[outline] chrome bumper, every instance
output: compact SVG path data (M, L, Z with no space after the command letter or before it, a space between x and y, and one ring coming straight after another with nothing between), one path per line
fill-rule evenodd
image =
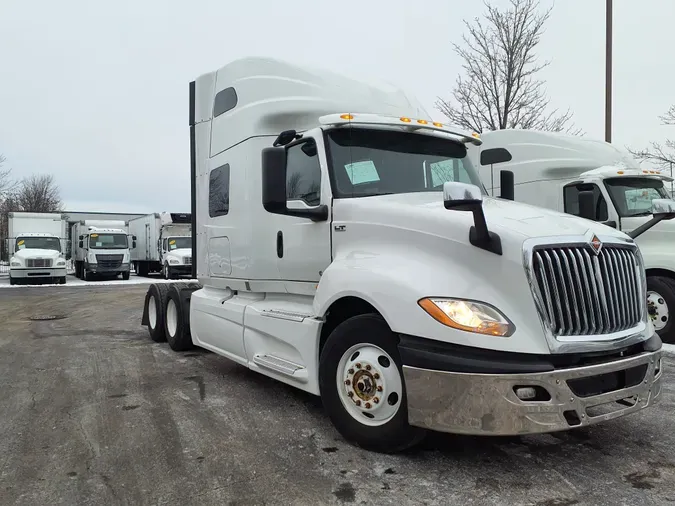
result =
M65 265L64 267L57 267L41 268L37 267L33 268L10 268L9 274L11 278L16 279L46 278L57 277L65 277L67 274Z
M541 373L515 374L478 374L446 372L403 366L403 370L407 393L408 414L411 425L443 432L480 435L518 435L561 431L589 425L616 418L639 411L657 402L660 396L662 375L661 350L653 352L645 352L636 356L607 363ZM632 380L626 387L587 396L578 380L601 381L599 376L628 370ZM551 397L547 400L522 400L515 394L515 388L538 387L545 389Z

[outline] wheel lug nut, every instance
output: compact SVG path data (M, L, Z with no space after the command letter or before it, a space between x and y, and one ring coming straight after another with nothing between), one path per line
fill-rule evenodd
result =
M369 364L365 366L366 370L370 371L372 369L371 364L370 366Z
M379 403L379 399L378 397L374 397L373 400L374 403L377 404Z
M376 380L380 378L380 377L379 373L375 373L373 376Z
M351 367L348 371L349 374L354 374L354 369L352 368Z
M359 406L361 405L361 401L360 400L356 400L356 405Z
M357 369L360 369L362 367L361 364L362 363L357 363L355 364Z
M379 386L377 386L377 391L380 392L384 391L383 390L382 386L377 385Z
M351 383L349 379L348 378L345 382L346 385L350 385Z
M347 395L350 397L354 397L352 396L354 395L352 391L349 391Z
M369 403L365 403L365 408L369 409L371 408L371 404Z

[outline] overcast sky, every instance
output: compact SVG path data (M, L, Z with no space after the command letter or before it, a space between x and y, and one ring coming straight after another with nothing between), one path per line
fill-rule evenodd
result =
M394 83L418 96L435 118L443 118L433 107L437 95L448 97L461 63L452 51L451 42L459 41L464 28L461 20L478 16L485 10L481 2L450 0L386 0L326 2L317 0L227 2L223 1L127 0L106 3L83 0L0 1L0 148L16 178L35 173L54 173L68 210L135 212L189 211L188 82L198 75L245 56L269 56L327 68L355 76L373 77ZM658 118L675 100L675 29L675 0L616 0L614 10L614 143L641 147L649 141L675 137L675 127L660 126ZM557 0L538 52L541 58L552 62L543 73L553 105L573 109L575 122L592 137L604 138L604 0ZM542 0L542 7L551 6L551 0Z

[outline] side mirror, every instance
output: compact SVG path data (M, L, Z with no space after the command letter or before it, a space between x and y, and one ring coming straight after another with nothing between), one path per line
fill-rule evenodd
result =
M474 220L474 226L471 227L469 237L470 243L475 246L499 255L502 255L502 250L500 237L495 233L489 231L487 225L483 210L483 196L479 187L472 184L457 182L446 182L443 187L444 199L444 207L449 210L464 211L468 211L472 212Z
M133 235L132 236L132 240L135 241L137 240L137 236Z
M653 218L647 222L628 233L629 236L634 239L654 226L661 221L675 218L675 201L670 199L652 199L652 210Z
M286 183L287 169L286 165L287 161L286 153L286 149L282 147L263 148L262 155L262 201L264 209L271 213L311 219L313 221L324 221L328 219L328 208L325 204L311 208L289 209L287 203Z
M135 238L132 242L132 249L135 249L136 247L136 242Z
M84 247L84 243L83 240L79 240L79 248L83 248Z
M675 200L667 199L652 199L652 213L655 217L659 216L663 216L661 219L669 220L675 217Z
M584 190L579 192L578 196L579 206L579 215L580 217L594 221L596 220L596 215L594 201L594 192L591 190Z
M79 239L81 242L84 238L84 237L83 235L79 235Z

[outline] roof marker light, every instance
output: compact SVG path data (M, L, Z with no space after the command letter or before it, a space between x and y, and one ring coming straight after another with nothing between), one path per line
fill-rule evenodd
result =
M617 174L622 175L624 174L624 171L617 171Z
M433 126L441 128L443 127L443 124L439 122L432 122Z
M402 117L401 116L400 121L407 123L410 123L411 121L411 119L406 117Z
M428 121L423 119L419 119L418 118L417 123L425 125L429 124L428 123Z
M350 114L344 114L340 115L340 118L344 120L353 120L354 118L354 116Z
M472 132L472 136L475 138L480 139L480 135L476 132Z

